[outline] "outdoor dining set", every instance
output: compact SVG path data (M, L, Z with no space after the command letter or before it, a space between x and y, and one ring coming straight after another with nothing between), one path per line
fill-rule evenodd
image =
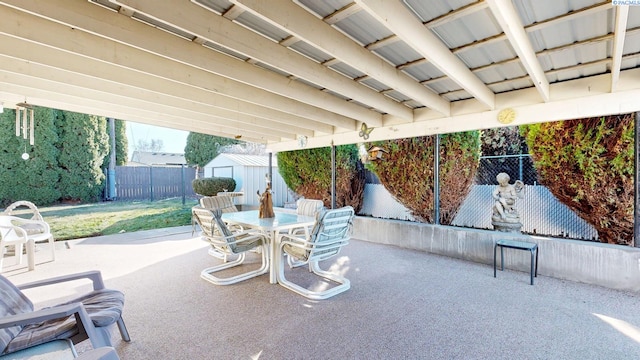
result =
M351 233L354 211L350 206L334 209L325 209L322 200L298 199L296 212L275 211L274 216L261 218L259 210L238 211L231 197L219 194L218 196L204 197L200 200L200 204L192 209L194 230L197 224L201 230L201 238L212 246L207 250L211 256L221 259L222 263L202 270L201 278L217 285L226 285L235 283L268 273L270 283L280 285L310 299L325 299L348 290L350 286L350 281L339 274L321 269L318 262L336 256L342 247L348 244ZM292 268L307 266L310 272L320 277L323 285L307 287L287 279L285 273L285 266ZM222 271L245 264L246 256L251 251L261 256L261 266L221 278Z

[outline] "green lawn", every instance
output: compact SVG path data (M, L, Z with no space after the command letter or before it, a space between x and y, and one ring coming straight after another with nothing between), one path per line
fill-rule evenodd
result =
M77 205L61 205L38 208L45 221L49 224L55 240L64 240L119 233L187 225L191 224L191 208L198 203L195 199L187 199L184 206L181 199L169 199L171 200L130 202L119 201Z

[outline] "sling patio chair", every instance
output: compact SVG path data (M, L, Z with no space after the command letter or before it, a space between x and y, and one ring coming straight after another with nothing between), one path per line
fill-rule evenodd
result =
M201 238L208 242L215 251L225 255L232 255L237 256L235 260L228 261L218 265L204 269L201 273L201 278L217 285L226 285L231 284L264 274L269 271L269 257L268 240L265 235L260 232L252 230L241 230L238 228L228 227L226 223L221 219L222 212L220 209L214 210L206 210L202 209L194 212L202 229ZM254 249L258 249L262 260L261 266L257 269L249 271L236 275L223 278L213 275L214 273L244 264L247 252Z
M280 258L277 277L280 284L293 291L310 299L325 299L346 291L350 288L349 280L338 274L323 270L319 266L319 262L337 255L343 246L347 245L350 239L354 215L354 209L349 206L337 209L319 211L316 217L316 223L308 235L280 234L279 254ZM294 283L286 279L284 269L284 259L285 255L293 258L294 263L310 264L309 270L323 279L339 284L334 286L328 286L323 290L309 289Z
M90 271L46 279L16 286L4 276L0 275L0 355L8 354L56 340L70 339L73 344L89 339L94 349L112 345L110 337L110 331L113 326L117 325L123 340L129 343L130 337L122 317L122 312L124 304L124 294L117 290L106 289L100 271ZM33 303L21 290L53 285L64 282L75 281L82 279L90 279L94 289L71 300L55 306L36 310Z
M319 211L325 210L324 204L322 200L309 199L301 198L296 201L296 214L301 215L315 217ZM306 227L302 228L295 228L290 230L288 234L303 234L308 237L310 229L311 228ZM294 261L292 257L287 256L287 262L291 268L301 266L306 262Z
M199 205L192 207L192 233L194 233L196 228L196 224L202 228L202 224L199 223L198 216L194 213L203 210L207 211L220 209L222 213L237 212L238 210L233 201L232 196L221 195L216 196L208 196L202 197L199 201ZM208 254L214 257L227 261L227 254L219 251L216 248L212 247L208 250Z

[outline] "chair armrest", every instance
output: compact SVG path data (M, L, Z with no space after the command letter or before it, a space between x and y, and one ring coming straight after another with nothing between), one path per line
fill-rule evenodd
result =
M22 326L30 324L34 324L53 319L65 317L78 313L84 312L86 314L83 304L78 302L44 309L31 312L5 316L0 319L0 328L4 328L16 326Z
M59 283L72 281L82 279L90 279L93 283L93 289L96 290L104 289L105 287L100 271L94 270L85 272L65 275L45 279L23 284L16 286L21 290L23 290L37 287L50 285Z

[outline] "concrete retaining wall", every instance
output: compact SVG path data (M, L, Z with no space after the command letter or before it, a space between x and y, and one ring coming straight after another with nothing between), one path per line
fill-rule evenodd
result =
M640 249L608 244L497 232L496 231L469 229L447 226L434 225L398 220L379 219L359 216L354 221L353 238L378 243L392 245L492 265L493 261L493 243L500 238L533 242L537 243L539 248L539 259L538 274L563 279L597 285L610 288L640 292ZM505 268L529 272L530 266L530 252L505 249Z

